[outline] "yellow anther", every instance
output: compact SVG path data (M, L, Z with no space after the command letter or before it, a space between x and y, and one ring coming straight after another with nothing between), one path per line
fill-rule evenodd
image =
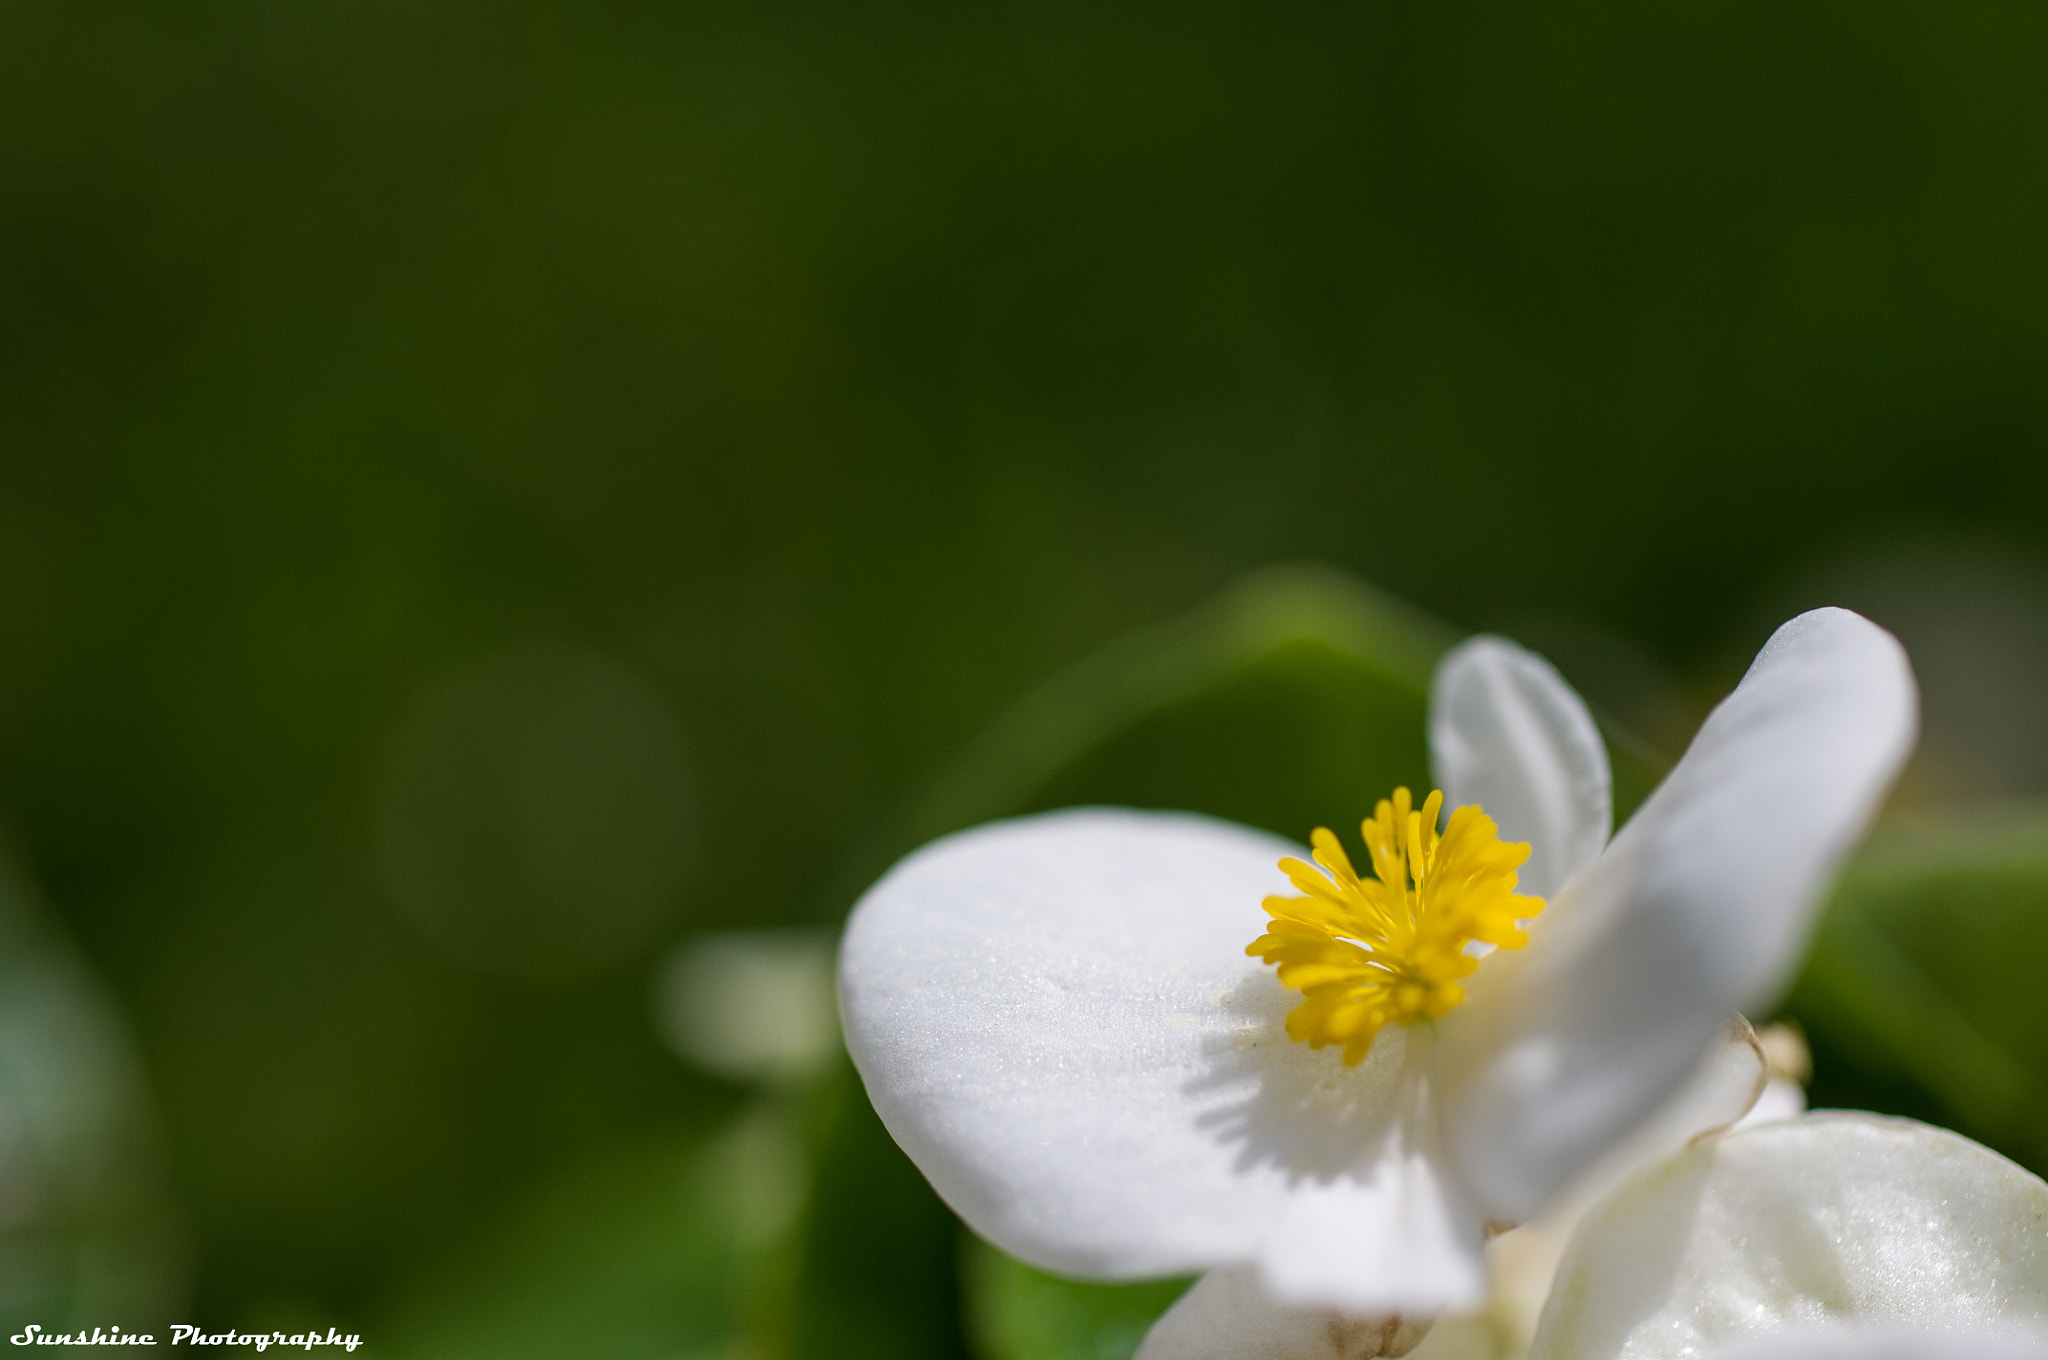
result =
M1317 828L1310 840L1320 870L1290 856L1279 866L1305 897L1268 896L1269 930L1245 951L1277 966L1279 981L1305 995L1286 1020L1289 1037L1317 1048L1342 1043L1347 1065L1362 1061L1382 1025L1442 1016L1465 999L1460 980L1480 963L1466 948L1473 941L1514 949L1527 941L1517 923L1540 913L1543 899L1516 895L1517 870L1531 852L1528 845L1500 841L1495 823L1476 805L1458 808L1438 835L1442 793L1433 791L1418 811L1407 788L1399 788L1360 826L1375 877L1360 878L1338 840L1327 828Z

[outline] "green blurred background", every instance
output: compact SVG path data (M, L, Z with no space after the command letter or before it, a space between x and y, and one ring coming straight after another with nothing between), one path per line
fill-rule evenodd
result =
M1601 709L1640 793L1777 620L1815 602L1858 606L1901 632L1927 687L1928 741L1791 1005L1815 1037L1820 1099L1922 1113L2048 1168L2048 1019L2015 940L2048 941L2048 494L2048 11L2030 0L1512 5L1483 0L939 5L14 0L0 10L0 802L14 845L5 927L21 977L1 987L0 1312L49 1326L149 1318L361 1330L382 1354L644 1356L1006 1353L987 1280L841 1072L795 1080L722 1075L663 1041L670 952L705 931L835 925L869 876L925 833L1027 807L1098 798L1205 808L1299 835L1420 772L1420 679L1444 638L1496 627L1546 651ZM1190 616L1249 571L1287 561L1343 572L1269 575Z

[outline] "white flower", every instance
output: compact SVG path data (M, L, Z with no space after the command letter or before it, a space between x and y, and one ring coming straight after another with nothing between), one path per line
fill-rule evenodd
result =
M1527 1360L1850 1360L1945 1360L1949 1357L2048 1357L2048 1183L1959 1135L1906 1120L1856 1113L1830 1112L1737 1129L1638 1170L1590 1207L1571 1236ZM1234 1271L1207 1276L1158 1322L1140 1352L1141 1360L1325 1360L1398 1351L1345 1349L1358 1324L1330 1314L1285 1308ZM1498 1352L1439 1328L1409 1360Z
M1064 1274L1129 1279L1238 1266L1279 1299L1362 1315L1474 1308L1482 1296L1485 1224L1525 1222L1711 1067L1731 1011L1768 1001L1787 979L1827 879L1865 825L1913 741L1916 695L1904 654L1888 633L1846 611L1820 610L1781 627L1679 764L1611 845L1606 753L1585 708L1545 662L1496 638L1468 641L1439 668L1429 726L1437 773L1452 808L1481 804L1511 838L1530 842L1521 888L1554 897L1529 926L1526 947L1485 956L1441 1019L1383 1025L1360 1064L1288 1039L1284 1017L1304 999L1244 950L1266 925L1260 903L1289 884L1275 863L1302 851L1265 833L1190 815L1087 808L989 825L930 844L895 867L856 906L841 952L840 989L847 1044L880 1117L944 1198L981 1236L1026 1261ZM1754 1099L1746 1079L1728 1119ZM1416 864L1431 852L1411 828Z

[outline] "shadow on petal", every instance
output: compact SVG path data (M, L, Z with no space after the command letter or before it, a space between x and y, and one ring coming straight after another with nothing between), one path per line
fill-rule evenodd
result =
M1197 1119L1197 1126L1237 1150L1236 1168L1243 1172L1270 1166L1291 1181L1331 1182L1373 1159L1368 1155L1395 1133L1399 1120L1404 1071L1409 1065L1412 1031L1393 1024L1382 1030L1368 1056L1356 1066L1346 1066L1336 1048L1313 1049L1288 1037L1284 1019L1301 997L1266 974L1248 979L1220 1000L1220 1009L1239 1023L1207 1038L1204 1057L1209 1070L1183 1088L1194 1098L1222 1095L1222 1101Z

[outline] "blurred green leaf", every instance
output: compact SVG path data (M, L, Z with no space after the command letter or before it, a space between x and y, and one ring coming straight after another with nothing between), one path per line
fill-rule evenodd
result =
M942 1360L965 1355L954 1261L958 1228L954 1218L891 1139L856 1080L847 1074L842 1098L830 1126L819 1163L793 1308L791 1353L800 1360Z
M2048 1010L2040 1006L2042 961L2048 958L2048 808L2027 808L1969 825L1894 830L1875 837L1846 871L1826 912L1811 957L1785 1009L1805 1026L1815 1053L1814 1102L1907 1114L1958 1129L2039 1171L2048 1171Z
M1152 1323L1179 1298L1192 1281L1183 1279L1124 1286L1109 1286L1069 1280L1033 1269L969 1234L963 1240L961 1269L969 1301L969 1331L983 1360L1129 1360Z
M116 1323L134 1330L169 1323L185 1303L188 1253L180 1215L164 1182L159 1131L133 1050L119 1016L88 969L44 919L37 893L9 847L0 846L0 1207L0 1336L33 1322L52 1332Z
M1184 617L1139 630L1050 680L1017 702L931 784L894 842L898 855L947 832L1018 813L1089 803L1194 810L1302 839L1314 825L1350 826L1396 786L1431 788L1425 728L1428 689L1437 659L1460 637L1456 629L1345 573L1317 566L1287 565L1255 571ZM1633 811L1668 767L1661 755L1602 717L1615 777L1617 816Z
M1397 782L1427 781L1422 712L1434 660L1457 638L1450 628L1339 571L1289 565L1252 574L1188 615L1130 635L1024 696L935 781L908 820L899 844L904 851L945 832L1026 811L1084 801L1191 809L1303 835L1303 814L1340 821L1359 796L1367 799L1357 817ZM1334 812L1308 812L1335 802Z
M423 1278L371 1338L381 1352L428 1360L540 1360L572 1355L600 1360L674 1360L678 1357L735 1357L747 1354L746 1305L752 1280L801 1206L804 1184L801 1137L786 1112L763 1102L708 1137L681 1131L609 1151L546 1187L453 1262Z

